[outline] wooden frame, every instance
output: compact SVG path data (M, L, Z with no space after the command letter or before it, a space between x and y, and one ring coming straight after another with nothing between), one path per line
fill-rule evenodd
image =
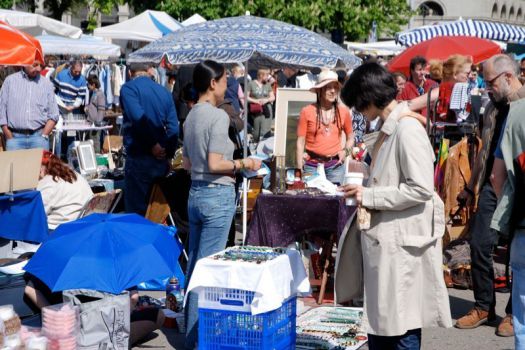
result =
M316 101L316 94L304 89L282 88L277 89L275 125L275 133L274 156L285 156L285 166L295 168L296 164L295 159L295 153L297 136L296 131L300 111L303 107Z

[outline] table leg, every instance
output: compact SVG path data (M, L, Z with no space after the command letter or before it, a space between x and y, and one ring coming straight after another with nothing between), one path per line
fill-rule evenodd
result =
M332 256L332 251L335 240L335 236L332 234L328 240L324 243L323 248L322 259L324 259L324 264L322 277L321 282L319 295L317 303L321 305L323 301L327 283L330 275L330 270L333 268L334 260Z

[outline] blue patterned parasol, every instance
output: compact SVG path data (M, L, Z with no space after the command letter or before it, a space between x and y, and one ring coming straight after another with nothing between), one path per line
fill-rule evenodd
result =
M273 67L278 66L323 67L329 68L340 67L353 68L361 63L360 59L341 47L320 35L301 27L274 20L252 16L240 16L215 20L188 26L165 36L129 55L128 62L160 62L165 56L171 64L194 64L208 59L223 63L247 62L251 65Z

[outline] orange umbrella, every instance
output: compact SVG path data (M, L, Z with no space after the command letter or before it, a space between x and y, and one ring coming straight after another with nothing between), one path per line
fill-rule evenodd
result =
M36 61L44 62L44 55L39 41L33 37L11 26L4 22L0 21L0 48L0 65L31 65Z

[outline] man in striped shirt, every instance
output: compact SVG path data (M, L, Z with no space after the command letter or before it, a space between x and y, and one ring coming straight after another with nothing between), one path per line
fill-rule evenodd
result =
M48 79L40 75L42 62L36 62L31 66L26 66L22 70L7 77L0 91L0 124L3 133L6 138L6 146L7 150L38 148L49 149L49 143L48 138L59 117L58 107L55 98L53 85Z
M84 116L84 108L87 98L87 82L85 77L81 74L82 68L82 63L79 61L73 61L68 68L65 68L58 73L55 78L51 79L55 86L56 90L56 100L63 120L69 120L68 115L74 119L82 119L78 116ZM74 139L73 137L62 137L62 133L60 132L59 142L56 145L56 153L60 156L64 156L62 150L68 150L70 145ZM67 151L65 151L65 155L67 158Z
M56 77L52 80L56 89L57 102L60 107L61 114L66 114L70 113L77 114L83 114L83 107L85 103L87 94L87 82L84 76L81 75L82 67L82 63L79 61L73 61L68 69L64 69L58 73Z

